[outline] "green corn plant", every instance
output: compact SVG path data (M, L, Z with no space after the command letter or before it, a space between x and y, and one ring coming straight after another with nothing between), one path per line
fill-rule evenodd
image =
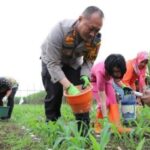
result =
M139 140L142 140L145 133L150 133L150 128L149 130L150 122L150 115L149 111L150 113L150 108L146 106L141 110L141 111L139 115L138 116L137 121L135 121L136 125L135 131L134 132L135 136L137 136Z
M92 149L95 150L100 150L100 145L97 141L95 137L91 134L89 134L90 139L92 143Z
M91 134L89 136L92 143L93 149L94 150L105 150L105 149L107 145L110 140L110 134L111 136L110 128L110 124L108 124L104 127L106 128L103 128L102 133L101 131L100 137L97 142L96 138Z
M143 146L145 142L145 138L143 138L138 145L136 149L137 150L142 150Z
M69 149L67 148L71 149L75 149L73 150L77 149L80 150L84 148L85 147L87 142L87 138L85 137L80 136L80 132L78 132L76 121L71 121L67 123L60 119L57 123L59 125L59 129L58 134L59 134L58 138L55 139L55 144L53 145L53 149Z

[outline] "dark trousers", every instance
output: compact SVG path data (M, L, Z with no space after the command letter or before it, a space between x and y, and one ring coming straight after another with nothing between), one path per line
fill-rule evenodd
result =
M46 91L46 95L44 103L45 103L45 111L46 119L52 121L56 121L61 115L60 108L61 110L62 99L63 93L63 89L62 85L58 82L54 84L54 83L51 82L51 77L48 71L46 64L42 63L42 79L44 87ZM80 67L76 70L70 67L65 65L62 69L69 81L73 83L74 85L78 85L81 84L80 77L80 73L81 69ZM89 113L81 114L75 114L76 118L76 120L80 120L84 121L84 117L87 121L87 118L89 123Z
M7 100L9 100L7 102L7 106L9 106L9 109L7 118L10 118L13 110L14 104L14 98L16 93L18 89L18 87L14 87L16 88L12 88L12 91ZM8 92L6 91L2 93L0 93L0 106L3 106L3 101L2 100L4 96L5 98L6 93Z

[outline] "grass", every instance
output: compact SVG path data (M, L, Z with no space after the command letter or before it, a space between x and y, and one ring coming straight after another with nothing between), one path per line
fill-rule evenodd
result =
M12 119L8 121L0 121L0 150L46 150L50 149L73 150L105 150L103 149L110 150L114 150L118 149L125 150L129 149L130 150L147 150L150 146L150 107L141 108L138 114L138 118L135 124L135 129L132 133L120 135L119 133L110 134L109 129L110 127L108 126L104 129L100 137L96 138L93 134L92 124L89 133L89 137L84 138L80 136L80 134L77 130L77 128L75 120L71 110L67 105L63 105L62 110L62 117L55 123L51 122L47 124L45 122L44 108L43 105L15 105L15 110L14 108ZM92 123L95 116L95 107L91 112Z
M34 141L30 135L29 133L22 129L17 125L13 122L9 121L10 122L1 122L0 125L0 150L20 150L24 149L25 150L29 150L33 149L34 150L39 149L44 150L45 148L45 146L41 144L38 144L38 141Z

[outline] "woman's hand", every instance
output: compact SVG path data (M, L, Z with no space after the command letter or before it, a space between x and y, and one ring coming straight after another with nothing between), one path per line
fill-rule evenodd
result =
M138 105L142 105L141 98L139 97L138 96L136 100Z
M101 103L101 108L103 116L103 117L107 117L107 112L106 99L106 95L105 91L100 91L99 94L100 99Z

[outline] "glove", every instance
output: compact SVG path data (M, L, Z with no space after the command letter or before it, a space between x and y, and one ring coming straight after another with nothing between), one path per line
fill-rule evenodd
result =
M6 95L2 100L4 102L6 102L8 98Z
M107 126L109 124L109 120L108 117L104 117L103 122L103 127Z
M89 78L85 75L84 75L79 79L83 82L82 87L84 90L89 84L90 86L90 83Z
M124 94L127 95L132 93L134 91L129 87L123 87Z
M69 95L75 95L80 94L80 92L78 88L77 88L72 84L68 87L67 91Z

